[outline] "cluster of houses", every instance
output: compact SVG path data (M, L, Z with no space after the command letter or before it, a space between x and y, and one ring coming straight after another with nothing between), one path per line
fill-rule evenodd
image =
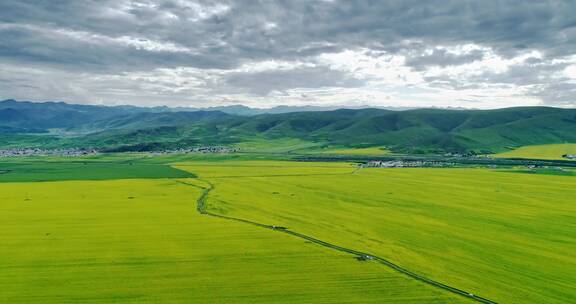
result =
M204 154L213 153L232 153L239 152L238 148L222 146L201 146L203 147L185 148L178 149L172 150L165 150L152 153L156 155L165 154L177 154L200 153Z
M222 146L205 146L203 147L199 147L188 149L188 153L234 153L239 151L239 149L238 148Z
M425 167L452 167L456 164L451 163L435 161L414 161L396 160L391 161L370 161L366 163L361 165L361 167L366 168L404 168Z
M75 148L69 149L51 149L29 148L14 148L12 149L8 149L0 150L0 158L13 157L38 156L51 156L74 157L84 156L99 153L97 150L91 149L79 149ZM238 148L219 146L201 146L203 147L186 148L171 150L160 151L151 153L151 155L174 154L201 153L230 153L239 152Z
M36 148L15 148L13 149L8 149L0 150L0 158L13 157L38 156L52 156L73 157L84 156L97 153L97 150L75 149L57 149L51 150Z
M576 154L565 154L563 155L562 156L562 157L568 159L572 160L576 160Z
M571 173L572 171L569 169L556 166L555 167L538 165L529 165L525 167L530 170L532 172L537 172L537 169L554 170L560 172L567 172Z
M485 154L479 154L472 152L464 153L460 153L448 152L443 155L444 157L461 158L493 158L489 155L491 154L483 153Z

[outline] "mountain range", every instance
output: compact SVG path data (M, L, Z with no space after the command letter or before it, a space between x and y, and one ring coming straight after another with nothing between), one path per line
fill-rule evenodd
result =
M485 153L503 151L510 148L527 145L570 142L576 142L576 109L568 109L545 107L523 107L487 110L419 109L397 110L368 108L362 109L331 109L311 107L279 107L271 109L253 109L241 106L202 109L161 107L151 108L120 106L113 107L69 104L60 102L35 103L6 100L0 103L0 147L26 146L67 147L91 147L121 151L133 151L175 148L209 144L232 144L260 140L295 139L321 145L358 147L385 146L394 151L409 153L474 152Z

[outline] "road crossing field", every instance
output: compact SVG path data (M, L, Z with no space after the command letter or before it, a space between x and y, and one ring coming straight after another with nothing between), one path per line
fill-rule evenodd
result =
M474 303L471 299L418 279L422 278L499 303L567 303L576 301L576 293L572 283L576 268L573 254L576 250L575 217L576 177L569 175L529 174L524 172L470 168L432 169L359 169L350 163L201 159L187 160L183 157L133 159L122 157L111 160L41 162L5 163L0 186L0 265L0 303L188 303L192 302L229 303Z
M193 178L177 179L133 179L94 181L69 181L6 183L0 184L0 224L2 249L0 253L0 303L296 303L381 303L387 301L398 303L466 303L466 300L410 279L374 263L356 261L353 256L332 251L292 237L278 234L242 224L203 216L196 212L197 200L206 184Z
M379 255L406 268L441 282L473 292L500 303L564 303L576 300L576 291L571 281L575 274L576 230L576 179L572 176L560 176L518 173L485 169L464 168L448 169L363 169L352 174L353 168L348 168L348 174L335 167L318 168L317 164L309 163L292 164L293 172L275 169L280 163L267 169L260 166L248 167L232 162L214 166L203 166L197 162L192 168L195 174L212 182L216 188L207 201L208 210L221 214L284 227L338 245ZM267 172L267 176L260 176L261 172Z

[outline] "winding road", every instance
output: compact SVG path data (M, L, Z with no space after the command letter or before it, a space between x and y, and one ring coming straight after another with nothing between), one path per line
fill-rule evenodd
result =
M200 214L212 217L239 222L259 227L294 236L333 250L346 253L353 255L359 260L374 261L384 265L406 276L432 286L475 301L480 303L489 304L496 304L497 302L488 299L460 289L442 283L415 273L384 258L368 253L336 245L289 229L285 227L264 224L244 219L213 213L207 210L206 203L209 193L215 189L215 185L205 179L197 179L209 185L206 187L202 187L192 184L184 182L179 183L191 186L197 187L202 189L202 194L197 200L197 210ZM347 174L354 174L360 169L357 169Z

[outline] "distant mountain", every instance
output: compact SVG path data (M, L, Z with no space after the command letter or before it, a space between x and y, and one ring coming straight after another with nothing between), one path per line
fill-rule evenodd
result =
M9 108L15 109L36 110L42 109L46 110L69 111L98 112L105 112L113 114L144 113L183 112L208 111L218 111L233 115L251 116L265 114L279 114L297 112L307 112L330 111L345 108L356 109L367 108L358 106L349 107L339 106L278 106L270 108L253 108L238 104L225 106L203 107L169 107L165 106L151 107L142 107L126 105L114 106L83 105L60 102L41 102L19 101L9 99L0 102L0 109ZM414 108L402 107L384 107L381 109L398 110L408 110Z
M196 111L194 112L171 112L149 113L135 113L118 115L103 119L100 119L89 123L85 123L71 129L79 131L90 132L105 130L124 129L140 129L156 127L173 126L204 122L214 120L222 119L231 116L223 112L217 111Z
M107 139L114 138L114 145L152 143L162 143L168 146L180 146L188 144L211 143L225 144L260 139L296 138L307 141L344 146L386 146L395 151L411 153L423 153L464 152L473 151L487 153L505 150L510 147L551 143L576 142L576 110L535 107L533 108L515 108L485 111L473 110L447 110L425 109L402 111L393 111L377 109L343 110L320 112L303 112L280 114L266 114L249 117L232 115L175 126L170 129L163 127L125 131L119 136L116 132L98 134L97 136L86 136L93 144L103 140L108 145L113 144Z
M252 140L292 138L329 145L350 146L386 146L395 151L413 153L430 153L475 151L480 152L496 152L519 146L552 143L576 142L576 109L566 109L543 107L525 107L490 110L415 109L402 111L381 109L341 109L329 111L319 111L313 107L281 107L265 110L280 112L257 114L257 110L242 106L214 107L207 110L183 111L187 108L166 108L112 107L47 103L18 102L10 100L0 102L0 134L11 134L40 133L55 128L67 131L67 135L74 134L76 136L50 140L33 140L28 136L26 142L48 143L52 145L85 146L119 149L158 149L164 147L182 147L203 144L229 144Z
M88 122L104 119L119 115L140 112L139 108L112 107L85 105L77 105L60 102L47 102L41 103L10 100L0 101L0 127L5 127L16 128L27 131L37 130L44 131L48 129L59 128L65 129L75 127Z
M278 106L270 108L252 108L241 105L231 105L229 106L212 107L204 108L199 108L199 110L215 111L219 111L234 115L251 116L265 114L281 114L299 112L311 112L332 111L340 109L364 109L369 107L361 106L354 106L350 107L342 106ZM414 109L409 107L379 107L379 109L399 111Z
M304 106L300 107L282 106L266 109L252 108L240 105L198 108L180 107L173 108L164 106L158 107L112 106L83 105L60 102L39 102L9 100L0 101L0 134L7 133L41 133L46 132L50 129L60 129L70 131L99 131L112 128L156 127L194 122L203 115L175 114L170 113L193 112L199 112L203 113L214 112L225 113L230 115L249 116L298 112L312 112L333 110L337 107L324 107ZM207 115L213 117L218 115Z
M45 132L49 129L61 129L69 131L99 131L109 129L156 127L187 123L225 116L224 112L206 111L189 108L182 108L156 107L152 108L128 106L103 106L70 104L61 102L35 102L8 100L0 101L0 133L38 133Z
M280 106L269 108L253 108L241 105L229 105L231 106L210 107L206 108L202 108L202 110L212 110L221 111L229 114L236 115L251 116L265 114L277 114L297 112L308 112L329 111L339 109L339 107L330 107L308 106Z

